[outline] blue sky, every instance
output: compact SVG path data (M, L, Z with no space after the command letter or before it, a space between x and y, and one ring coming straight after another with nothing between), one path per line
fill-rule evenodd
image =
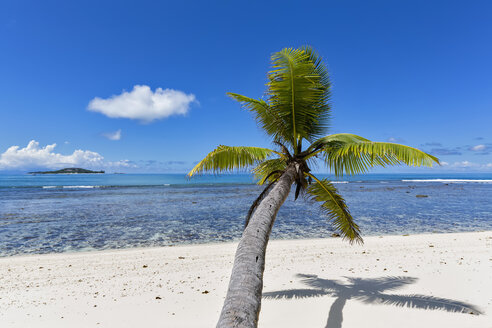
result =
M324 1L317 2L261 1L238 2L234 1L83 1L41 1L3 0L0 6L0 172L21 172L33 168L69 166L101 167L111 171L136 172L185 172L219 144L269 146L268 141L250 116L224 94L229 91L260 98L264 92L270 54L285 47L313 46L323 57L331 73L333 116L331 133L350 132L378 141L394 141L421 148L434 154L447 164L435 171L492 171L492 19L492 3L488 1ZM162 104L147 109L150 100ZM389 170L415 172L413 168Z

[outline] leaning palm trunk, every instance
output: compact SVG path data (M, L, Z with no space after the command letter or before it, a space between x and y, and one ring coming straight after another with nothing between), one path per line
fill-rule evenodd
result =
M282 175L273 188L258 206L244 231L237 249L227 294L217 327L222 328L229 328L233 327L250 328L257 327L258 320L261 304L266 249L272 227L278 211L286 199L295 180L296 168L292 163Z

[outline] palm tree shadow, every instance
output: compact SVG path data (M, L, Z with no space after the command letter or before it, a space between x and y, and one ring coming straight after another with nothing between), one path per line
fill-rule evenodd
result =
M349 283L334 280L322 279L315 275L298 274L297 277L300 278L302 283L310 287L305 289L296 289L268 292L263 293L263 297L267 299L286 299L305 298L327 296L337 297L329 311L328 319L325 328L341 328L343 319L343 308L347 300L357 300L367 304L382 304L430 310L442 310L450 312L458 312L479 315L483 313L474 305L459 301L431 296L419 295L415 294L407 295L386 294L386 292L395 290L416 282L418 278L397 276L397 277L366 278L344 277Z

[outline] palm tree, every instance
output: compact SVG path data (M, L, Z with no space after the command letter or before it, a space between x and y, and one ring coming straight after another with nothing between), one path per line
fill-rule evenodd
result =
M292 184L296 184L295 199L302 192L319 203L338 232L351 242L362 242L359 227L354 221L343 198L329 180L316 178L309 168L321 159L336 176L366 173L371 167L404 164L418 166L432 166L438 159L417 149L393 143L373 142L357 135L341 133L326 136L331 112L330 102L330 83L328 73L319 56L309 46L298 49L287 48L271 55L272 69L269 73L265 100L259 100L233 93L227 94L252 112L258 124L271 139L277 150L255 147L221 145L211 152L189 172L188 177L207 171L218 172L252 168L259 184L267 186L253 204L247 216L244 230L236 254L227 294L217 327L256 327L260 310L266 249L272 227L277 213L291 190Z

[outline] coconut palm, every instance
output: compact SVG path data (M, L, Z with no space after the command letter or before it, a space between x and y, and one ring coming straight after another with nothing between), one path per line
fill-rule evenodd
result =
M296 183L295 198L301 193L320 203L322 209L340 235L352 242L362 242L359 228L353 219L344 200L330 181L316 177L309 168L321 159L336 177L363 173L375 166L382 166L404 164L415 166L431 166L438 159L417 149L393 143L374 142L359 136L345 133L326 135L331 114L330 99L330 83L328 73L319 56L309 46L298 49L287 48L271 55L272 69L269 73L265 99L254 99L234 93L227 93L253 114L258 124L271 139L275 149L255 147L221 145L211 152L188 173L189 177L207 171L216 173L251 168L260 185L267 186L253 204L247 216L244 230L236 254L227 294L217 327L256 327L260 310L266 249L272 227L277 213L291 190L292 185Z

